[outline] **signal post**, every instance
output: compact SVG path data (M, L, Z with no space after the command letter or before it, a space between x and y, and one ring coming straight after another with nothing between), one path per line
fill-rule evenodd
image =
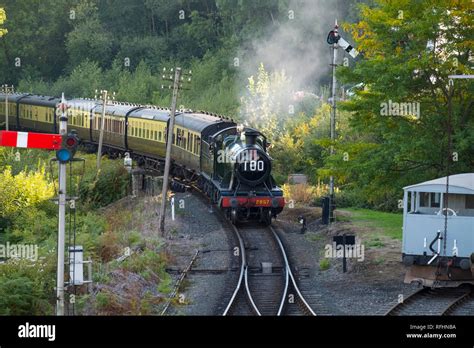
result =
M59 118L60 134L49 134L9 131L0 131L0 146L23 148L33 148L49 150L56 150L56 159L59 163L59 194L58 201L59 205L58 224L58 254L56 295L57 293L56 315L64 315L64 269L65 251L66 203L67 199L66 184L66 173L67 163L72 162L79 143L79 139L75 133L67 134L67 123L68 119L66 114L67 106L63 93L61 102L57 109L62 112Z
M73 160L79 141L76 135L67 133L67 124L68 120L66 112L68 108L63 93L61 102L58 108L61 112L59 119L59 133L61 137L61 148L56 151L56 158L59 163L59 179L58 202L59 209L58 218L58 250L57 273L57 283L56 290L57 296L56 313L59 317L64 315L64 282L65 248L66 209L67 193L66 175L67 163Z

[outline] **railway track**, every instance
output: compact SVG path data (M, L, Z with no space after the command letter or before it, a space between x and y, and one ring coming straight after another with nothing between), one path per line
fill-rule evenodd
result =
M401 303L397 303L388 310L384 315L391 316L431 315L441 316L442 315L474 315L474 287L470 286L461 286L457 288L422 288L409 296Z
M240 274L236 285L224 311L222 315L256 315L261 316L302 315L316 315L303 296L292 272L284 246L277 232L271 227L263 227L252 224L237 228L235 225L231 225L239 242L240 260Z

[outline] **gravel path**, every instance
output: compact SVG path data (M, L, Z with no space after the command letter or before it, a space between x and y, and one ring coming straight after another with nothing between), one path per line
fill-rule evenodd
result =
M348 273L342 273L342 259L326 259L329 263L329 268L321 267L320 263L325 257L324 252L326 244L331 244L333 235L345 233L351 233L351 226L344 223L337 224L329 229L319 224L316 217L308 220L308 229L305 234L301 234L300 227L290 213L286 216L282 214L281 218L274 222L274 226L278 229L289 253L292 266L297 269L296 273L300 279L302 289L312 297L316 297L312 304L317 314L324 315L379 315L385 313L388 308L397 301L399 295L406 296L414 291L417 287L403 283L405 269L400 261L400 242L393 242L384 259L375 259L371 257L372 251L366 250L366 258L361 262L354 259L348 260Z
M224 231L219 215L215 212L215 208L211 209L208 203L197 194L185 193L176 193L175 200L177 209L175 222L171 221L170 211L168 211L167 229L172 237L167 247L173 261L169 270L176 282L181 270L185 269L197 249L199 254L190 272L185 279L183 286L179 293L184 296L186 305L174 305L168 310L167 315L215 315L222 312L226 297L230 297L230 289L233 285L238 272L238 258L232 255L232 245L237 245L232 236L229 232ZM178 209L180 199L184 204L184 209Z

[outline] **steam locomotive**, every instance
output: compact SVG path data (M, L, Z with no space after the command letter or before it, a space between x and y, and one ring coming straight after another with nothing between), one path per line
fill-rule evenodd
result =
M232 119L204 112L194 112L190 110L181 110L176 113L171 152L172 162L172 175L188 181L195 182L210 198L212 202L224 210L229 219L235 224L241 221L257 219L267 225L282 211L285 203L282 190L277 186L271 174L272 160L268 153L268 143L266 137L260 132L254 129L237 125ZM114 103L105 105L105 120L103 144L104 152L112 156L127 152L141 164L158 168L162 168L165 155L170 114L168 109L125 103ZM59 124L57 119L59 99L54 97L25 94L8 95L8 120L10 129L54 133L58 133ZM68 101L68 118L69 128L75 130L85 146L93 147L98 143L103 105L101 101L88 99L74 99ZM0 94L0 120L6 120L5 94Z

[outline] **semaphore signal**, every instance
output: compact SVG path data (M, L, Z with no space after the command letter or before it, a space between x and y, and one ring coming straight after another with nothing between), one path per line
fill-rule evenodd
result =
M31 148L51 150L59 150L61 147L62 139L61 135L55 134L48 134L27 132L7 131L0 131L0 146L10 147L25 148Z
M62 136L61 146L56 153L56 157L59 162L64 163L71 161L73 159L78 147L79 143L79 139L76 133L71 132L71 133Z
M352 58L356 58L359 53L357 50L341 37L338 31L339 26L338 26L336 18L334 29L330 31L327 37L327 43L332 46L333 52L332 65L332 85L331 92L332 98L331 103L332 109L330 121L330 135L331 139L330 156L334 155L334 144L336 137L336 87L337 83L336 76L336 71L337 49L340 47L346 51ZM329 224L335 220L334 214L335 206L334 176L331 173L330 180L329 198L328 202L329 206L327 210L329 216L325 218L323 215L323 221L327 220Z

